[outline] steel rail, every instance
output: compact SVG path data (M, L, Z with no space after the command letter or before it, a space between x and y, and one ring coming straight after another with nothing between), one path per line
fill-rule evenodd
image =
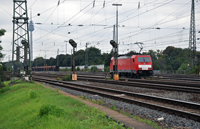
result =
M156 82L152 83L151 81L151 83L141 82L123 81L116 81L101 79L99 79L95 77L82 77L78 76L78 80L89 81L93 82L97 82L111 84L122 85L136 87L145 88L158 89L163 90L176 91L180 92L195 93L200 93L200 87L195 87L181 86L171 85L161 84L163 83L157 84ZM52 77L52 75L38 75L41 76L45 76ZM56 77L59 77L59 75L57 76L56 74Z
M151 80L145 80L139 79L125 78L121 78L118 80L122 81L137 82L149 83L162 84L172 85L179 86L194 87L199 87L200 89L200 83L194 82L190 82L186 81L182 82L177 82L165 81L161 81L155 80L157 81ZM102 76L96 76L82 75L78 75L78 77L82 77L93 78L105 79L105 75L104 77ZM62 77L67 75L57 74L59 75L53 74L55 75L40 74L40 76L42 75L52 77ZM34 74L37 75L39 74Z
M151 80L144 80L140 79L126 78L121 78L118 80L122 81L137 82L151 83L162 84L174 85L179 86L195 87L200 87L200 83L190 82L187 81L186 83L186 81L182 82L178 82L164 81L159 81L155 80L157 81ZM103 79L106 77L98 76L90 76L90 77L86 75L77 75L80 77L84 77L95 78L99 78Z
M177 80L189 80L192 81L190 80L195 81L200 81L200 76L198 75L187 75L173 74L154 74L154 76L156 76L160 77L160 76L165 78Z
M82 80L86 81L97 82L109 84L113 84L120 85L129 86L136 87L147 88L158 89L162 90L177 91L181 92L194 93L200 93L200 86L199 88L195 87L191 87L179 86L168 85L162 84L163 85L159 84L147 83L136 82L120 81L114 81L102 79L87 78L79 77L78 80Z

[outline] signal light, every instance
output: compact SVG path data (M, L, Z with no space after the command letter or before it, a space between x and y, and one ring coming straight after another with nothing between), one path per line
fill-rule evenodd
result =
M110 43L112 46L117 48L117 44L114 40L110 40Z
M29 47L28 44L29 43L25 40L22 40L21 42L24 46Z
M72 47L76 48L77 47L77 43L72 39L70 39L69 42L70 43Z

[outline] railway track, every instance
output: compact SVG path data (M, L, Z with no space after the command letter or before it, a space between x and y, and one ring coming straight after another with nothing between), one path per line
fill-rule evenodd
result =
M105 77L98 78L97 76L90 76L90 77L83 75L85 76L82 75L78 76L78 80L94 82L104 83L109 84L122 85L135 87L146 88L156 89L163 90L174 91L190 93L200 93L200 85L198 84L188 83L184 83L170 82L154 81L146 80L136 79L132 81L125 81L128 79L120 79L120 81L118 81L106 80ZM34 74L38 76L55 77L61 77L65 75L55 75L38 74Z
M169 81L165 81L161 80L163 81L157 80L149 80L141 79L125 78L121 78L118 80L122 81L137 82L148 83L163 84L171 85L180 86L195 87L200 87L200 83L198 82L186 81L188 82L184 81L180 82L173 81L175 82ZM90 77L86 75L79 75L79 77L85 77L94 78L98 78L105 79L105 77L101 76L90 76Z
M152 76L146 78L151 79L159 79L169 81L190 81L199 82L200 80L200 76L198 75L190 75L174 74L155 74ZM76 71L78 75L85 75L90 76L88 75L95 76L101 76L110 75L109 73L105 72L84 72ZM67 73L65 72L51 72L53 71L49 72L54 74L56 73L63 74L63 75ZM66 72L71 74L73 72ZM127 78L130 79L132 78Z
M156 74L153 76L155 76L161 79L168 80L173 80L182 81L186 81L199 82L200 80L200 76L198 75L187 75L173 74Z
M196 81L192 81L187 79L184 81L184 79L181 81L173 80L173 79L169 81L169 80L164 79L164 81L161 77L159 80L154 79L152 80L146 79L142 79L126 78L122 77L118 79L121 81L137 82L153 83L160 84L176 85L181 86L196 87L200 87L200 79L198 83L197 78ZM61 73L57 74L50 74L52 75L41 73L43 74L39 74L35 73L35 75L40 75L55 77L61 77L66 76L66 73L60 74ZM104 76L90 75L85 74L87 75L85 75L81 74L80 76L78 73L78 77L82 77L97 78L105 79L105 74Z
M68 88L80 91L89 93L91 94L98 95L109 98L125 102L132 104L140 105L141 106L150 108L156 110L160 110L166 112L170 114L174 114L181 117L187 118L200 122L200 114L199 110L200 108L200 104L183 101L171 99L160 97L148 95L137 93L132 92L124 91L108 88L98 87L80 84L75 83L71 82L59 81L50 79L48 78L34 77L32 78L36 81L44 82L53 85ZM126 96L118 96L115 94L123 94ZM182 108L185 107L184 110L177 110L181 108ZM173 106L170 106L168 105L172 105ZM167 103L168 106L167 106L166 106ZM175 107L175 108L172 107L176 106ZM149 101L144 101L147 100ZM164 104L159 104L162 103Z

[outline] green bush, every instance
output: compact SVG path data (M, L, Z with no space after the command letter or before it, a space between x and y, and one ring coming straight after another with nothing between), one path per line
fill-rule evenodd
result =
M62 80L65 81L72 81L71 76L70 74L67 74L67 76L62 77Z
M72 71L72 68L70 68L69 71Z
M69 71L69 69L67 68L65 68L64 71Z
M33 99L37 97L38 96L36 92L32 90L31 90L29 94L31 99Z
M59 108L54 105L44 104L46 105L42 105L40 108L39 116L49 115L53 115L57 117L60 117L63 113L64 115L64 110Z
M81 71L89 71L89 69L87 68L83 68L85 69L81 69Z
M105 66L104 68L104 72L109 72L110 70L110 66Z
M94 67L91 67L91 71L93 72L97 72L98 70L96 66L92 66Z
M77 67L76 71L80 71L80 69L81 68Z
M6 86L1 89L0 90L0 94L1 94L11 89L10 88L9 86Z
M199 66L195 66L195 67L192 71L193 74L198 74L199 72Z

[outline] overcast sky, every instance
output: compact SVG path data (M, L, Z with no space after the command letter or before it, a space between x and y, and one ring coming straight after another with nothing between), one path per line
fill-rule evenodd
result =
M33 19L35 29L33 33L33 57L44 57L48 58L53 57L55 58L57 54L57 50L59 49L59 54L70 54L72 48L67 41L70 39L74 39L78 44L77 50L81 49L85 50L86 43L89 43L88 47L94 46L100 49L102 53L106 53L110 52L112 47L109 42L113 37L113 26L116 22L116 7L111 4L118 3L123 5L118 7L119 21L119 53L122 54L132 50L139 52L139 47L133 43L140 42L144 43L142 52L150 50L164 50L167 46L171 46L184 48L188 48L189 44L189 30L190 24L191 0L95 0L95 2L92 0L60 0L60 4L58 6L58 0L27 0L28 12L30 18L30 12L32 8L32 12ZM2 53L6 54L6 55L3 61L11 60L12 39L13 27L12 21L13 9L13 0L0 0L0 29L4 29L7 31L5 36L1 37L3 49ZM200 31L200 0L195 0L196 24L196 28L197 32ZM197 50L200 51L200 40L197 40ZM197 33L195 37L200 38L200 33ZM40 16L36 15L40 12Z

